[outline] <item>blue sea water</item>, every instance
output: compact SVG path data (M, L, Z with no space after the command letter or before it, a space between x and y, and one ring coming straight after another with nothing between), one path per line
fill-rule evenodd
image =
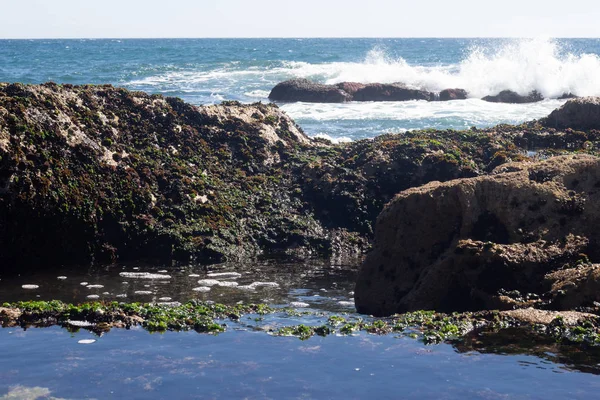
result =
M402 82L415 87L436 91L456 87L467 89L471 99L447 103L415 101L396 103L309 104L304 103L282 104L283 108L312 136L325 135L341 140L372 137L382 133L424 128L449 128L464 129L474 126L484 127L504 123L517 123L545 116L564 101L552 99L569 92L579 95L600 95L600 39L429 39L210 39L0 40L0 81L34 83L50 81L76 84L107 83L132 89L178 97L195 104L213 104L227 99L245 102L266 101L271 88L280 81L300 77L326 83L346 81L369 82ZM536 89L549 99L537 104L517 105L485 103L479 99L486 95L495 94L504 89L511 89L524 94Z
M114 330L100 338L84 331L73 334L56 327L24 331L20 328L0 329L0 399L37 399L41 398L84 399L328 399L544 399L597 399L600 381L597 376L577 372L566 364L549 362L543 358L531 355L488 354L458 351L449 344L426 346L408 337L367 335L314 337L306 341L291 337L273 337L263 332L235 330L214 337L193 332L150 334L139 329ZM82 345L81 340L96 341Z

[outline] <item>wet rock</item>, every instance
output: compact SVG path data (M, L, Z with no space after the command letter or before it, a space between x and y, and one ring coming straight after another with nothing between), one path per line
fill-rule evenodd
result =
M564 105L554 111L547 117L539 121L545 126L557 128L568 128L588 130L593 129L600 129L600 97L583 97L567 101Z
M273 101L293 102L298 101L306 102L329 103L343 103L351 100L352 96L344 91L334 86L321 84L304 79L293 79L277 84L271 91L268 98Z
M505 90L494 96L487 96L481 99L488 102L503 103L515 103L519 104L524 103L531 103L540 101L544 99L540 93L535 90L526 95L521 95L513 91L509 90Z
M556 99L562 100L567 99L579 98L577 97L580 97L570 92L566 93L564 93Z
M456 89L448 89L442 90L439 94L439 101L461 100L466 99L467 99L468 95L467 91L463 89L458 89L454 88Z
M441 183L435 182L399 193L386 207L377 219L374 248L362 266L357 280L355 299L358 312L377 315L388 315L409 310L430 309L445 311L471 310L497 308L502 302L500 290L542 295L550 289L544 278L547 274L560 269L566 264L576 263L585 252L592 260L600 258L600 235L595 227L600 223L600 159L591 155L559 156L542 162L506 164L496 169L492 175Z
M563 269L550 273L545 276L545 283L550 286L549 295L555 308L563 310L570 310L582 307L596 307L600 300L600 264L586 264L571 268Z
M357 91L365 88L366 84L359 83L355 82L343 82L335 85L338 89L342 90L352 96L354 96Z
M550 324L558 318L568 326L575 326L591 319L596 320L597 316L593 314L573 311L558 311L540 310L532 308L526 308L517 310L503 311L499 314L502 316L513 318L523 323L534 324L539 324L546 325Z
M436 99L434 93L422 90L409 88L401 83L384 84L376 83L368 84L356 91L351 99L354 101L398 101L421 100L431 101Z

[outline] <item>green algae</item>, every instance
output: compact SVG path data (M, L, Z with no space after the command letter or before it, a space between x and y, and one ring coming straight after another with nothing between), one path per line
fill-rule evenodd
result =
M431 311L419 311L396 315L383 319L362 318L355 316L343 316L320 312L290 313L290 309L274 308L264 304L238 304L231 306L222 304L193 300L177 306L142 303L90 302L79 304L68 304L58 301L32 301L3 304L0 308L0 326L42 327L54 325L60 325L75 332L80 327L70 321L86 321L86 328L100 335L114 328L128 328L139 325L150 332L181 331L193 330L199 333L215 334L226 332L227 326L226 321L239 324L244 315L253 316L259 330L266 316L275 314L292 320L304 317L318 317L327 322L321 325L293 324L265 330L276 336L290 336L305 340L314 336L343 335L354 335L361 332L378 335L394 334L418 339L426 344L461 341L470 337L499 334L516 329L521 333L526 332L560 343L593 346L600 346L600 319L589 318L576 324L568 325L561 316L546 324L524 322L496 311L444 314Z

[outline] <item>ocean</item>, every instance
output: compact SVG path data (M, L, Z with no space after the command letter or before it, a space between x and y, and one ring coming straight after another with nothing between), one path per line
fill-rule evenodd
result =
M376 39L206 39L0 40L0 81L33 83L52 82L77 84L111 84L137 90L178 97L197 105L218 103L224 100L237 100L243 102L268 102L269 91L279 82L293 78L305 78L324 83L335 83L344 81L369 82L402 82L414 87L437 91L447 88L465 88L471 97L464 101L426 103L422 101L333 104L294 103L280 105L311 136L326 136L338 141L356 140L386 133L426 128L447 129L467 129L472 126L486 127L504 123L518 123L545 116L565 101L552 99L569 92L582 96L600 95L600 39L389 39ZM524 94L535 89L548 98L540 103L521 105L485 103L480 97L496 94L505 88Z

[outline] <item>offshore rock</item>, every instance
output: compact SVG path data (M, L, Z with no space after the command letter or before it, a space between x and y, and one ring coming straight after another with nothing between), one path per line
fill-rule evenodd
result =
M600 97L584 97L569 100L562 106L554 111L547 117L540 121L543 125L556 128L568 128L588 130L593 129L600 129Z
M468 95L467 91L463 89L458 89L454 88L456 89L446 89L440 92L439 95L439 101L461 100L466 99L467 99Z
M544 99L542 95L538 92L534 90L527 95L521 95L513 91L505 90L494 96L487 96L481 99L488 102L503 103L511 103L518 104L538 102Z
M334 86L321 84L304 79L293 79L277 84L272 90L269 95L269 99L273 101L290 102L300 101L305 102L330 103L342 103L352 100L352 96L346 92Z
M435 99L435 93L417 89L411 89L400 83L384 84L374 83L365 85L364 87L359 89L353 94L352 99L354 101L398 101L421 100L431 101Z
M400 83L383 84L379 83L364 84L353 82L344 82L333 85L328 85L316 83L305 79L294 79L277 84L272 90L268 98L273 101L290 102L297 101L327 103L341 103L351 101L398 101L421 100L433 101L437 98L434 93L428 91L410 88Z
M377 219L374 248L362 266L357 280L355 300L358 311L365 314L387 315L410 310L429 309L448 311L512 308L518 303L527 306L535 305L538 297L547 302L546 306L559 309L590 305L600 299L596 267L579 272L577 281L570 272L555 272L587 259L600 260L600 236L597 227L600 222L600 158L586 155L569 155L534 163L527 162L503 164L490 175L441 183L435 182L401 192L385 208ZM514 293L535 294L524 299L514 300Z
M335 85L338 89L345 91L347 93L352 96L359 90L366 88L366 84L359 83L355 82L343 82Z

